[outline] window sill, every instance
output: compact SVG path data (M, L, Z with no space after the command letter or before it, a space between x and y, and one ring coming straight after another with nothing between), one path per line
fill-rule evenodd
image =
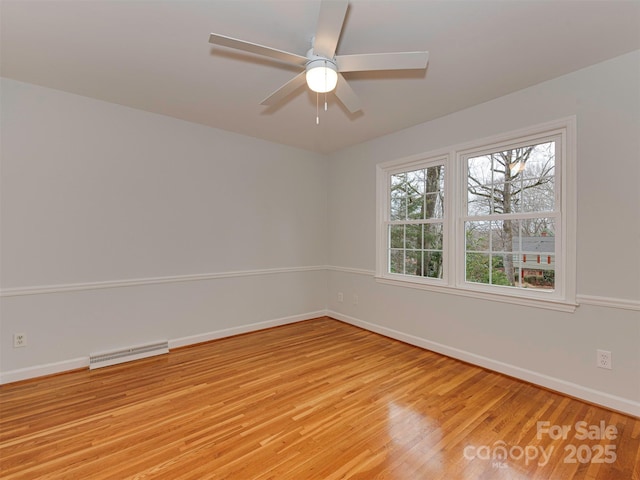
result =
M574 302L555 298L551 299L528 297L506 294L499 292L485 292L442 284L440 285L431 283L411 281L385 276L376 275L376 281L380 283L408 288L412 288L446 294L457 295L472 298L492 301L517 305L522 306L572 313L575 311L578 305Z

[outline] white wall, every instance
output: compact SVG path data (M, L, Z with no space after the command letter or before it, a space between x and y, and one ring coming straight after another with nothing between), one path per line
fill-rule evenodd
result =
M329 219L330 225L329 264L335 267L330 274L329 308L334 316L398 338L604 404L640 415L640 52L635 52L463 111L344 150L331 157L329 177ZM450 146L572 115L577 115L578 155L577 281L580 306L574 314L555 312L379 284L373 278L375 264L375 167L377 163ZM611 350L614 368L610 371L595 368L596 348ZM337 292L344 292L345 302L337 302ZM358 294L359 304L353 305L352 294Z
M207 338L205 334L241 331L254 323L271 322L260 326L308 317L324 310L326 282L327 182L327 162L324 156L166 117L19 82L2 79L1 252L1 368L3 373L73 360L82 363L90 353L162 339ZM13 349L12 334L26 332L28 347Z

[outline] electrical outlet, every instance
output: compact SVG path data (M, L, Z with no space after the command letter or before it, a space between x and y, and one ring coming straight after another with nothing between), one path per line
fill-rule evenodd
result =
M27 343L27 338L25 333L15 333L13 338L14 340L14 348L26 347Z
M344 298L343 292L338 292L337 296L338 302L343 302Z
M611 353L612 352L598 349L597 352L597 367L605 369L612 369L612 362Z
M359 298L357 294L354 294L352 298L352 301L353 305L358 305L359 302Z

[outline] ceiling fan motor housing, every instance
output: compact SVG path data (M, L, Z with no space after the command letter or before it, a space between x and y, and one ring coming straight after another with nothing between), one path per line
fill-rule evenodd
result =
M320 93L329 92L336 88L338 71L337 66L334 61L322 57L314 56L306 65L306 78L308 86L314 91Z

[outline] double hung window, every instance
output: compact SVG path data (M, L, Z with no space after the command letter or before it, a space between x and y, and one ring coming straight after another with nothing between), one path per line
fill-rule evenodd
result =
M564 310L575 309L575 119L564 120L441 151L378 164L378 199L377 276L381 281L445 292Z

